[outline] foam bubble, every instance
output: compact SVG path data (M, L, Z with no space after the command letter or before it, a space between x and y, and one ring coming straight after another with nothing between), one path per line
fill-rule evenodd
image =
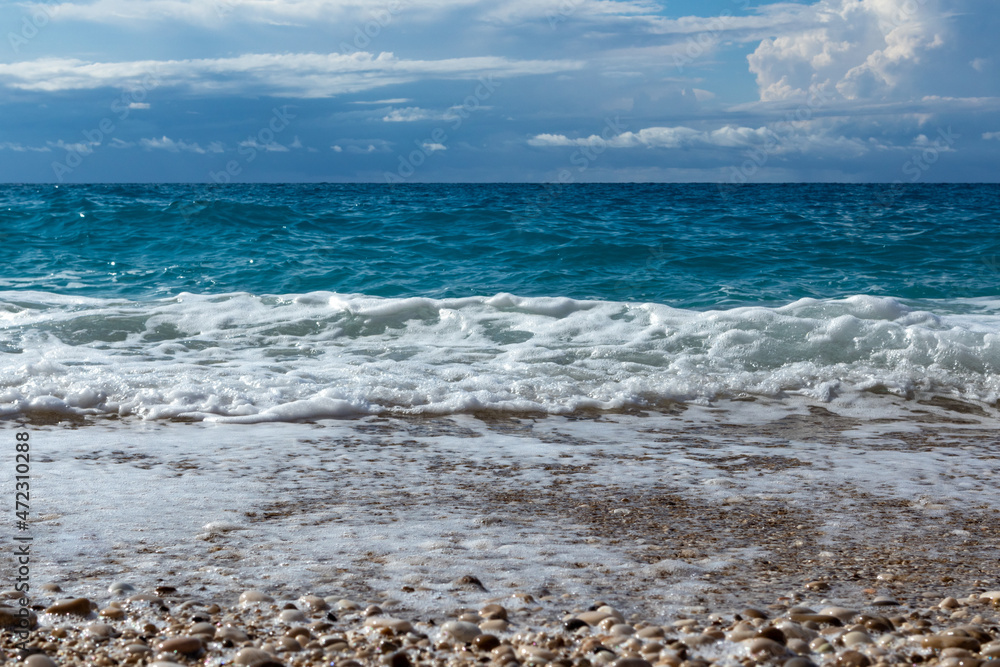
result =
M909 304L888 297L858 296L837 300L803 299L778 308L750 307L701 312L660 305L577 300L560 297L530 298L507 294L439 300L420 297L397 299L324 292L280 296L182 294L173 298L143 302L62 296L40 292L0 292L0 413L13 414L34 408L68 412L240 421L298 421L388 412L437 414L491 409L564 413L587 408L610 409L676 400L702 402L745 394L774 397L798 394L822 401L844 400L875 391L907 396L926 391L988 404L1000 397L1000 318L991 302Z

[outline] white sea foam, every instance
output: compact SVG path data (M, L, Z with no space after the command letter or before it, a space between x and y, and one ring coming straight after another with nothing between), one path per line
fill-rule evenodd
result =
M322 292L281 296L182 294L174 298L145 302L65 296L40 292L0 292L0 414L15 414L34 409L161 418L174 417L245 422L310 420L388 412L440 414L490 409L566 413L586 408L609 409L675 400L701 402L747 394L772 397L795 395L850 404L875 392L907 396L930 392L990 405L1000 397L1000 305L994 300L908 304L895 299L865 296L834 300L805 299L777 308L751 307L702 312L661 305L499 295L450 299L410 298L393 299Z

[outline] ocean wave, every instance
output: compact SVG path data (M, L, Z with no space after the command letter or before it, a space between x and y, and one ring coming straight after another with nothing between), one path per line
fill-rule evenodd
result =
M747 307L708 311L684 310L660 304L578 300L561 297L521 297L506 293L453 299L393 298L326 292L263 296L241 293L206 295L183 293L175 297L145 301L81 297L44 292L0 291L0 414L11 416L42 410L80 414L229 421L297 421L384 413L437 414L498 410L562 414L580 410L654 406L671 401L706 402L725 397L802 395L823 402L860 394L887 393L907 398L925 391L992 405L1000 395L1000 303L985 299L914 303L892 298L861 295L832 300L802 299L780 307Z

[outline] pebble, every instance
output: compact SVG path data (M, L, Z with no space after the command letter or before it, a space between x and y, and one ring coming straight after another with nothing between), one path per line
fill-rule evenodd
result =
M811 660L805 657L799 656L798 657L794 657L787 660L783 663L783 667L817 667L817 665Z
M787 649L781 644L771 639L764 637L756 637L744 641L747 650L751 655L758 656L782 657L788 654Z
M229 641L236 644L248 641L249 639L248 635L243 631L233 626L225 626L215 631L215 640L220 641Z
M0 606L0 627L5 628L20 626L23 617L19 612L19 608ZM34 611L28 609L28 617L29 627L32 628L37 625L37 616Z
M858 631L852 631L845 634L840 638L842 642L846 647L851 647L863 644L869 644L873 643L872 639L866 632Z
M507 621L500 619L491 620L485 621L479 624L480 629L485 632L503 632L507 630L510 624Z
M411 623L405 620L389 617L372 616L365 619L365 626L377 628L389 628L393 633L398 635L410 632L413 628Z
M508 620L508 612L504 607L498 604L487 604L479 610L479 616L486 620Z
M819 612L820 615L832 616L835 617L843 623L850 621L853 617L857 615L857 611L848 609L843 607L832 606L823 608Z
M835 662L836 667L869 667L871 660L865 655L857 651L849 650L838 655Z
M109 606L99 611L99 615L110 620L118 620L125 617L125 612L119 607L115 607Z
M90 600L85 598L75 598L77 599L65 600L56 603L45 609L46 613L54 615L74 615L86 617L90 615L93 606Z
M193 635L204 635L210 640L215 637L217 630L216 626L208 622L200 622L194 624L189 631Z
M297 609L285 609L279 613L279 619L284 623L288 624L309 622L307 616L301 611Z
M472 645L477 649L484 652L490 652L501 644L500 640L495 636L490 634L481 634L472 639Z
M870 604L874 606L898 606L901 604L899 602L892 598L884 596L877 596L872 600Z
M124 595L136 591L135 587L130 584L123 582L113 582L108 589L109 593L116 595Z
M650 662L642 658L625 657L615 660L609 664L612 667L652 667Z
M264 592L257 590L249 590L242 593L239 597L239 602L242 604L267 603L274 602L274 598Z
M469 643L483 632L476 624L463 621L449 621L442 626L442 632L463 643Z
M57 667L57 663L51 658L43 654L34 654L27 657L23 662L26 667Z
M980 649L980 642L973 638L968 636L948 635L939 634L935 635L926 636L922 639L921 643L924 648L942 649L947 648L960 648L971 651L978 652Z
M237 653L234 659L235 664L244 665L250 667L268 667L281 664L277 661L273 655L263 650L256 648L244 648Z
M330 609L330 606L328 602L322 598L312 595L309 595L299 598L299 601L311 611L316 612L324 611Z
M191 636L179 636L158 643L157 650L170 653L193 654L198 653L202 648L202 641L200 638Z
M589 611L578 614L576 618L593 627L605 619L610 617L612 615L601 611L596 610L594 611Z

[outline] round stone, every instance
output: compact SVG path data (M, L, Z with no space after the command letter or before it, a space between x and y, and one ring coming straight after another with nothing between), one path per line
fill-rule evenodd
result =
M330 605L327 601L320 597L312 595L307 595L300 598L299 601L307 608L311 611L316 612L324 611L330 609Z
M136 591L135 587L125 582L114 582L109 586L108 590L110 594L123 596Z
M198 622L193 625L189 631L193 635L201 635L205 636L210 640L215 637L217 629L214 624L207 622Z
M787 660L783 663L783 667L817 667L814 662L805 657L797 656Z
M249 590L242 593L239 598L239 604L268 603L274 602L274 598L259 590Z
M874 606L899 606L900 603L894 599L886 596L878 596L874 598L870 604Z
M35 612L29 609L22 607L16 609L12 607L0 606L0 628L12 628L23 627L24 619L27 618L27 625L28 629L34 628L37 624L37 616ZM26 610L26 614L20 610Z
M480 629L476 624L463 621L449 621L442 625L442 632L450 636L457 641L463 643L469 643L476 637L482 633Z
M787 649L781 644L773 640L766 637L755 637L744 642L750 655L761 656L782 657L788 654Z
M119 607L109 606L99 611L99 615L102 617L113 620L118 620L125 617L125 612Z
M302 623L308 622L308 619L304 613L297 609L287 609L280 612L279 618L282 622L287 624Z
M980 642L973 638L968 636L946 635L930 635L923 638L921 643L924 648L942 649L951 648L959 648L974 652L980 651Z
M218 641L229 641L235 644L243 643L249 640L248 634L236 627L230 625L217 629L215 635L215 639Z
M234 658L234 662L239 665L244 665L250 667L272 667L281 664L270 654L258 648L244 648L239 651Z
M351 600L345 599L339 599L335 604L335 609L342 611L351 611L358 610L361 608L359 604Z
M505 632L510 625L506 620L498 619L484 621L478 625L480 629L485 632Z
M47 608L44 612L54 615L74 615L86 617L90 615L92 609L92 605L91 601L85 598L75 598L77 599L65 600L56 603Z
M43 654L34 654L27 657L24 661L24 665L27 667L58 667L56 662L51 658Z
M479 615L485 620L508 620L508 614L506 609L502 606L498 604L488 604L479 610Z
M871 660L863 654L857 651L849 650L841 653L836 657L835 662L836 667L869 667L871 664Z
M659 639L664 637L665 635L663 628L659 626L648 626L637 631L635 636L645 639Z
M848 609L843 607L831 606L821 609L819 612L820 615L824 615L836 617L838 619L843 623L850 621L853 617L857 615L857 611Z
M841 639L844 645L844 646L851 647L864 644L869 644L873 643L872 639L866 632L858 631L853 631L845 633Z
M478 651L489 652L501 644L500 640L496 636L489 634L481 634L472 639L472 644Z
M178 653L187 655L199 652L202 648L202 641L199 637L185 636L181 636L165 640L159 643L157 647L159 651L170 653Z
M633 657L622 657L610 663L610 667L652 667L651 663L644 659Z

